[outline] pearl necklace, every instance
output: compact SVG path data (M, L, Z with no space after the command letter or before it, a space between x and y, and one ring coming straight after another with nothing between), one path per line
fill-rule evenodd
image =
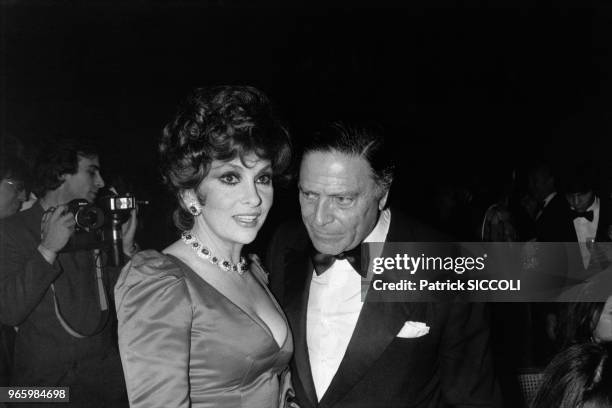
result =
M193 249L197 256L217 266L224 271L228 271L232 270L242 276L247 270L247 263L244 257L241 257L239 262L237 264L216 256L212 254L210 250L199 241L193 232L189 231L184 231L182 234L182 238L183 242Z

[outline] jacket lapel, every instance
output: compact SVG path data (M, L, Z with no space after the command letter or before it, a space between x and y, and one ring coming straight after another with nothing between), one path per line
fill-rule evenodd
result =
M608 242L612 241L612 237L610 237L608 229L612 226L610 210L611 210L611 202L604 197L600 197L600 201L599 220L596 233L596 241L601 242Z
M407 320L421 321L424 317L425 304L397 302L393 302L380 298L385 296L385 292L379 292L372 289L372 281L368 291L354 331L342 361L331 383L318 405L322 408L331 407L352 389L366 374L397 335ZM416 240L415 229L419 227L411 220L404 217L398 210L393 210L391 214L391 221L387 235L386 242L407 242ZM401 274L388 276L387 279L396 280L401 279ZM433 234L431 240L438 237ZM385 256L384 249L382 256Z
M302 252L292 252L288 254L286 259L289 259L285 270L290 274L291 278L287 280L284 295L287 316L290 322L294 340L294 354L293 359L295 367L293 378L296 388L301 385L312 407L317 407L317 399L313 381L307 346L306 329L308 300L313 266L308 255L308 251ZM302 405L304 401L299 401Z

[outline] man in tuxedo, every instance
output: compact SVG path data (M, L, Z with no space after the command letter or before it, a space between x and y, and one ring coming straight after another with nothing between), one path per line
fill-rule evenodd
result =
M302 222L282 225L273 238L267 256L272 288L287 314L294 337L294 357L292 361L292 377L298 403L302 408L381 407L496 407L496 386L489 351L489 334L486 312L482 304L462 304L370 301L376 291L368 290L363 303L361 297L362 271L356 259L362 242L430 242L442 239L437 233L420 223L386 206L393 177L393 168L385 151L382 136L373 130L336 123L315 134L307 144L301 162L298 187Z
M594 244L598 242L611 242L612 229L612 203L607 197L601 197L596 193L598 177L597 167L591 162L587 161L571 168L564 178L563 182L565 197L571 209L570 217L572 229L575 233L573 241L578 241L584 267L593 269L606 268L609 264L604 253L595 251Z
M556 180L550 167L544 164L534 167L529 177L529 186L534 197L543 199L543 207L536 220L537 241L567 243L561 246L543 248L540 254L543 270L555 272L554 280L549 281L549 287L567 290L610 266L610 230L612 223L612 203L604 197L599 197L596 192L598 174L596 166L591 161L582 161L575 164L566 162L557 178L559 182L560 192L555 189ZM562 303L541 303L533 306L534 311L536 355L540 364L546 364L554 354L556 342L555 334L560 314L567 305ZM595 243L606 242L603 246Z
M596 193L597 187L598 174L596 166L591 161L584 161L573 165L566 165L560 177L560 184L562 195L557 194L544 209L541 216L537 221L538 241L547 242L577 242L579 251L572 251L576 254L570 254L570 258L581 259L584 270L594 272L603 268L607 267L608 261L605 252L594 250L596 242L612 242L612 203L607 197L601 197ZM567 267L573 269L580 268L579 261L577 264L570 259Z

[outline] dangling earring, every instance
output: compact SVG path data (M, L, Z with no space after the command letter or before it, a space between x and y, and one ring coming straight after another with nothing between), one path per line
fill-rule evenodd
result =
M202 213L202 209L200 205L198 203L194 202L191 202L188 207L189 211L193 216L197 216L201 214Z

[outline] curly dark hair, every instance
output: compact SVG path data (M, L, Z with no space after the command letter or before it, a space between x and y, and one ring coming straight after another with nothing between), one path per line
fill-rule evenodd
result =
M372 123L351 123L340 121L336 121L314 133L310 139L306 142L303 151L304 156L310 152L326 152L335 151L349 155L363 157L369 164L372 170L374 179L382 193L389 190L393 180L395 166L385 141L384 135L381 127Z
M2 152L0 155L0 180L7 178L11 178L26 183L30 182L30 175L28 167L26 163L20 158L15 155L8 152Z
M612 403L612 362L610 358L611 349L609 345L603 345L587 343L573 345L555 356L543 373L543 381L532 403L530 408L548 408L552 407L567 408L599 408L610 407Z
M85 157L90 158L98 156L98 148L95 143L87 139L79 139L68 136L57 136L49 139L47 143L42 147L35 161L34 170L34 190L38 197L42 197L48 192L57 189L63 182L61 176L65 174L75 174L78 170L79 157Z
M291 149L288 131L278 118L265 94L253 87L247 86L216 86L196 89L186 98L173 119L164 127L159 147L161 171L164 182L177 197L179 205L174 214L175 225L182 230L187 230L193 227L193 216L182 206L181 193L188 189L195 189L207 175L213 160L228 161L238 157L244 162L244 157L252 153L263 159L270 160L275 179L283 178L291 160Z
M572 303L563 304L560 315L560 323L556 329L557 345L559 349L564 349L572 345L591 341L593 334L598 322L604 306L604 302L576 302Z

